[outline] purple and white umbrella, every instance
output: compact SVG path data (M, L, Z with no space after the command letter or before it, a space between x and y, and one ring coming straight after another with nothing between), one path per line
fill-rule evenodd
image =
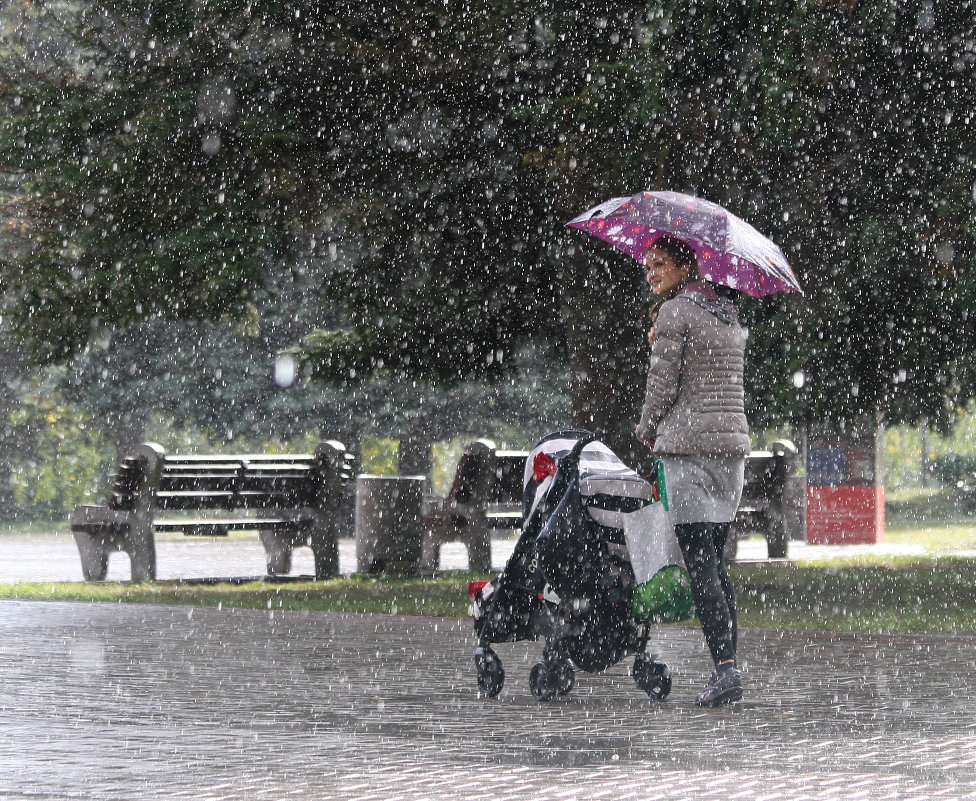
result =
M614 198L590 209L566 224L602 239L642 263L651 241L665 234L680 238L696 251L701 277L756 297L787 291L803 291L780 248L750 225L715 203L677 192L648 192L628 197Z

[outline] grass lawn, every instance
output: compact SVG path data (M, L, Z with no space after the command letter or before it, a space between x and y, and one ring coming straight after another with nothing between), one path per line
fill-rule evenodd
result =
M740 626L800 630L828 630L878 632L932 632L976 634L976 559L938 558L912 559L902 557L872 562L862 558L857 565L846 560L829 563L802 563L794 566L754 564L734 566L733 573L737 588Z
M889 517L885 538L887 543L918 545L926 555L915 557L863 554L825 560L806 559L790 564L753 563L732 566L738 593L740 623L744 627L788 629L893 632L936 632L976 634L976 559L951 555L955 551L976 551L976 523L945 514L944 521L918 518L930 500L915 493L907 506L897 507ZM450 570L432 579L418 579L346 577L325 582L293 582L212 583L167 581L138 585L120 582L0 584L0 599L21 599L209 606L227 608L260 608L465 617L468 613L467 582L488 576ZM4 533L16 536L44 536L44 529L26 525Z
M916 525L895 522L886 526L884 539L886 543L919 545L934 553L949 553L960 550L976 550L976 523L963 523L951 522Z
M783 629L889 632L935 632L976 634L976 560L945 558L891 558L871 564L827 563L735 565L733 570L738 592L740 626ZM462 572L448 572L432 579L377 578L349 577L323 582L264 582L213 584L169 581L137 585L125 583L23 583L0 586L0 599L87 601L248 608L360 612L461 617L468 615L467 581L484 576Z
M463 617L468 614L467 582L478 575L450 571L436 578L410 579L389 577L373 578L349 577L320 582L304 581L217 583L166 581L138 584L123 582L72 583L28 582L0 585L0 599L15 599L209 606L221 608L257 608Z

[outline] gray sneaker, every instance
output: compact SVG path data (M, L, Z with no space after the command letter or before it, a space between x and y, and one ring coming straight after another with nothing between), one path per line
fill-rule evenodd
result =
M714 707L741 700L743 693L741 679L741 673L735 666L721 671L716 670L703 690L694 701L696 705L706 707Z

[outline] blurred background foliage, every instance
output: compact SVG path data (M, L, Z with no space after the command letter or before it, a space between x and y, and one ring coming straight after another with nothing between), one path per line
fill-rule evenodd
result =
M963 481L976 384L976 330L967 322L976 302L976 142L971 135L976 96L976 17L972 3L917 0L759 4L734 0L490 0L456 3L410 0L391 6L270 0L83 2L19 0L0 7L0 516L56 516L103 478L114 458L140 439L158 438L166 448L266 449L332 437L349 443L372 469L439 474L442 444L484 434L523 447L544 431L569 425L599 428L625 458L636 459L632 429L643 386L647 290L632 260L564 228L565 221L599 200L645 188L682 190L723 203L783 246L807 293L741 302L750 333L747 399L756 434L881 414L887 423L889 487ZM302 369L289 387L275 384L273 366L282 350L297 357Z
M117 463L113 444L99 433L86 412L54 396L34 395L24 398L11 415L8 423L23 447L7 466L10 497L0 521L50 521L63 525L75 504L97 502L104 498ZM965 412L952 436L908 426L890 427L885 432L885 482L890 521L976 518L976 409ZM311 452L317 439L315 431L289 440L241 436L225 441L216 432L191 426L177 419L160 417L147 421L147 440L163 443L169 452L194 453L220 452L235 453ZM433 443L430 491L443 495L449 490L459 456L466 442L480 436L491 436L502 449L527 449L540 434L537 430L497 427L492 431L481 429ZM399 471L399 439L376 435L364 435L358 442L359 472L395 476ZM767 436L769 442L783 434L773 430Z

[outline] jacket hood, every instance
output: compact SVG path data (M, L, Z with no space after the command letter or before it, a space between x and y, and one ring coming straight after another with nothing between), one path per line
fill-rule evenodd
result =
M732 300L718 295L709 283L698 280L690 283L677 293L676 297L686 298L707 311L723 322L729 324L738 324L738 318L736 306Z

